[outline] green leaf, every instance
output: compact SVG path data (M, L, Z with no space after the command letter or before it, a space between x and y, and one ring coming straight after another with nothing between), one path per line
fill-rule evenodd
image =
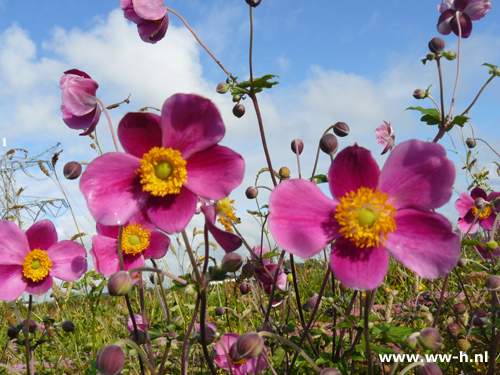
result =
M426 109L422 107L409 107L405 110L411 109L409 110L415 110L420 112L425 116L422 116L420 120L427 123L427 125L435 125L439 124L441 119L440 116L439 112L437 109L431 108Z
M420 121L428 123L426 124L428 125L437 125L440 123L440 119L441 118L430 115L425 115L421 117Z
M312 177L312 178L316 180L316 184L324 183L328 182L327 177L327 176L323 174L319 174Z
M261 257L265 259L267 258L271 258L277 256L281 255L280 254L275 252L270 252L266 253Z
M273 354L272 361L273 367L277 368L281 367L281 365L286 355L286 352L282 346L279 346L274 352L274 356Z
M492 69L494 69L498 67L492 64L486 63L485 63L481 65L486 66L487 66L491 68Z
M268 74L262 77L254 79L250 84L250 87L252 87L255 93L261 92L264 88L268 88L268 90L280 82L274 81L276 82L269 82L269 80L275 77L276 77L280 78L276 75Z
M457 116L455 117L454 118L452 124L459 125L457 126L463 127L465 122L470 118L466 116Z
M481 241L476 240L462 239L462 243L461 241L462 246L468 246L479 245L483 245Z

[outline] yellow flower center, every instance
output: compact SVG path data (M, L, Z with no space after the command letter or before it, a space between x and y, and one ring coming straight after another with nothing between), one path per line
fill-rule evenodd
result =
M51 269L52 263L46 252L38 248L33 250L28 253L24 259L23 264L23 273L26 278L30 279L35 282L43 280L48 274Z
M141 166L136 172L141 178L140 182L143 186L143 191L149 191L152 195L163 197L168 194L179 194L183 184L187 182L187 172L185 167L186 161L182 159L181 152L171 148L165 149L161 147L154 147L147 153L143 155L143 159L140 160Z
M369 247L378 247L381 242L383 246L387 237L390 233L396 230L396 225L394 217L396 214L396 210L393 205L387 202L389 198L386 193L382 193L377 189L374 193L373 190L362 186L357 192L352 191L340 199L340 203L337 207L335 217L341 227L340 232L358 247L362 248Z
M245 363L247 360L248 359L244 358L240 360L235 362L233 360L233 364L237 365L241 365Z
M149 247L151 234L148 228L144 228L142 225L134 223L128 225L123 229L122 240L122 251L127 254L137 255L143 252Z
M483 220L489 217L491 213L491 208L490 206L486 206L482 213L480 214L478 218L479 220ZM478 215L479 210L477 207L473 206L472 207L472 213L474 216L474 217Z
M230 201L228 197L221 200L216 201L216 206L218 218L218 221L225 227L226 231L233 232L231 225L232 221L237 221L237 218L234 212L235 208L231 205L234 204L234 200Z

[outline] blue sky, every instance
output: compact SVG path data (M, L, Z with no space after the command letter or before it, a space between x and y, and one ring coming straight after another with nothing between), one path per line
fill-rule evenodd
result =
M345 121L351 128L351 136L339 140L341 148L357 143L373 151L381 166L387 156L379 156L382 149L375 140L375 128L385 120L393 123L397 143L412 138L424 140L434 137L438 129L421 124L417 115L405 110L408 106L434 107L430 100L418 101L412 98L413 89L433 86L431 93L438 100L438 83L435 64L422 65L420 61L428 51L427 42L437 35L438 1L326 1L264 0L254 11L254 75L277 74L280 84L259 96L275 169L286 165L296 174L295 156L289 150L291 139L302 138L306 146L302 158L302 169L310 173L320 136L327 127L338 121ZM139 39L135 25L125 20L119 8L119 1L73 0L31 1L0 0L0 138L7 138L7 148L25 148L33 154L60 141L64 150L57 170L61 174L64 163L72 160L89 161L97 155L89 146L90 141L65 126L61 118L59 80L65 70L75 68L85 71L99 83L98 95L107 105L121 101L131 94L131 103L110 111L115 128L126 112L149 106L160 108L166 98L177 92L197 93L212 99L219 108L227 127L227 133L223 143L242 154L247 162L245 182L232 194L245 226L243 231L251 243L259 240L258 226L244 211L256 207L243 196L245 188L253 184L256 173L265 165L255 116L250 102L246 100L247 114L239 120L230 113L233 105L229 96L222 96L214 92L215 85L226 78L224 73L200 47L178 18L171 13L169 29L165 38L155 45L146 44ZM248 7L243 0L171 0L166 5L183 15L205 43L233 75L248 79ZM463 41L462 71L458 91L455 114L467 106L488 77L488 69L480 65L485 62L500 65L500 18L494 2L494 9L474 25L471 37ZM500 78L496 78L487 88L470 114L476 136L489 140L494 147L500 145ZM84 231L92 235L95 229L76 182L62 181ZM52 182L39 176L34 181L18 174L18 186L28 186L27 194L48 197L62 197ZM485 167L490 171L492 187L499 191L500 184L493 161L500 161L488 148L479 145L479 168ZM442 143L457 166L456 190L462 193L467 185L460 158L456 155L450 138L446 137ZM451 98L456 72L456 62L443 61L447 109ZM65 215L56 221L61 238L71 237L75 232L71 217ZM110 152L113 148L104 116L98 126L101 147ZM457 217L453 206L457 194L441 211L452 220ZM463 157L466 151L461 144L459 131L449 133ZM443 37L449 49L457 50L457 37L451 35ZM320 154L319 172L327 172L330 158ZM202 228L201 218L195 218L192 225ZM463 134L470 137L470 126L465 126ZM90 235L85 244L90 249Z

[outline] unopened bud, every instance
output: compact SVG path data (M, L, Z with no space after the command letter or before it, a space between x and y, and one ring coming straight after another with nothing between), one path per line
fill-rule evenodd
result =
M73 332L75 330L75 326L73 322L69 320L65 321L61 324L63 331L68 332Z
M337 152L338 148L338 141L335 135L330 133L326 133L321 137L319 145L320 145L320 149L325 153L332 156Z
M261 353L264 345L264 341L262 337L258 333L254 332L250 332L244 334L240 336L236 342L237 350L239 357L248 359L256 357Z
M74 161L66 163L63 169L63 174L65 178L69 180L73 180L77 178L81 175L82 171L82 167L80 163Z
M457 55L455 51L451 50L448 51L444 54L446 55L444 55L447 60L451 61L456 59Z
M240 94L236 95L233 95L232 100L234 103L238 103L242 98L242 95Z
M244 265L243 266L241 272L243 276L243 277L248 278L253 276L255 272L256 266L255 264L251 262L248 262Z
M14 339L18 337L19 333L19 330L14 326L10 326L7 331L7 334L10 339Z
M264 325L260 326L257 328L257 332L267 331L268 332L273 333L273 329L271 325L268 323L266 323L264 327Z
M194 286L191 284L187 284L189 285L186 285L184 292L187 295L194 296L196 294L196 290Z
M439 366L437 364L430 362L426 362L424 365L419 367L418 374L421 375L442 375L443 373Z
M475 147L476 147L476 143L475 139L469 138L467 138L466 143L467 147L471 149Z
M283 180L288 179L290 176L290 172L289 168L285 167L281 167L279 171L280 178Z
M317 296L313 296L303 305L305 305L305 309L303 306L303 310L310 312L312 312L315 308L318 301L319 300L319 303L321 307L321 301L320 301Z
M426 56L427 60L431 61L435 59L435 54L433 53L428 53Z
M174 318L173 317L172 322L173 324L179 327L183 325L183 321L184 321L182 316L178 316Z
M233 113L237 118L241 118L245 113L245 108L243 104L236 104L233 108Z
M35 321L31 319L30 320L28 327L29 333L36 333L38 329L38 327ZM26 319L25 319L22 322L23 329L26 323Z
M417 339L422 347L433 350L440 348L443 344L443 340L439 332L435 328L431 327L428 327L421 330L419 335Z
M500 289L500 276L490 276L486 281L485 285L489 292L499 291Z
M451 323L447 326L447 330L449 334L456 337L459 333L460 332L460 328L458 324L456 323Z
M125 362L125 354L123 350L120 346L114 345L107 345L102 348L99 352L96 358L96 366L102 375L116 375L120 373L124 366Z
M154 284L156 278L156 283L159 284L163 283L164 279L164 275L163 274L159 274L155 272L154 272L150 274L150 280L152 284Z
M292 270L290 266L285 266L283 272L287 275L293 272L292 271Z
M457 264L458 267L465 267L466 263L467 265L467 260L463 258L459 258Z
M476 198L474 202L474 206L478 209L482 209L487 206L488 202L486 202L483 198L479 197L477 198Z
M292 152L297 153L297 149L299 155L301 154L304 148L304 144L302 140L298 139L294 139L291 143L291 148Z
M249 293L251 288L248 284L244 283L245 284L241 284L239 289L240 289L241 294L245 295Z
M252 7L257 7L261 2L261 0L245 0L246 3Z
M471 346L470 342L468 340L464 339L459 339L457 342L457 348L461 351L465 352L469 350Z
M349 126L344 122L337 122L333 127L333 132L339 137L344 137L348 135L350 131Z
M130 331L129 338L130 340L135 342L140 345L144 344L146 341L146 336L144 331L140 329L137 329L137 339L136 336L135 331L134 329L131 333Z
M350 291L350 288L346 285L342 283L340 283L339 288L342 292L346 293L346 292Z
M426 96L427 96L425 91L421 89L416 89L415 91L414 89L413 96L414 98L419 100L422 99L426 98Z
M287 276L287 280L289 283L293 283L293 274L291 273L290 272Z
M434 37L436 38L432 38L430 42L428 44L429 51L435 54L440 54L444 51L445 45L445 43L443 39L438 37Z
M342 373L336 368L326 368L321 370L320 375L342 375Z
M461 314L465 313L467 309L464 303L458 302L460 303L456 303L453 307L453 309L456 313Z
M248 199L255 199L258 195L258 190L256 187L252 186L246 189L245 194Z
M417 332L412 334L407 338L405 339L404 343L407 347L411 349L415 349L418 343L417 336L420 334Z
M487 249L491 250L492 251L496 250L498 247L498 243L495 241L489 241L485 243Z
M215 332L211 327L207 326L205 326L205 344L208 345L212 344L215 340ZM200 344L202 343L201 338L201 334L200 332L197 336L197 340ZM202 329L200 326L200 330Z
M218 316L222 316L224 313L224 308L220 306L216 308L215 311L215 315Z
M486 322L488 321L486 312L484 310L480 309L477 309L472 312L473 321L472 319L472 324L479 327L483 326L488 323Z
M241 267L243 263L243 258L240 254L236 253L232 252L234 253L228 253L222 258L221 265L222 269L226 271L227 272L234 272L238 271Z
M229 86L228 84L224 82L219 82L216 88L216 92L220 94L225 94L229 90Z
M133 285L133 278L128 272L124 271L120 271L110 276L107 287L110 295L115 296L122 296L127 294L132 289Z

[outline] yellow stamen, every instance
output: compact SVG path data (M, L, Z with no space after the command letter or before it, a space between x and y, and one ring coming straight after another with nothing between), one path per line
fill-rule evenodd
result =
M231 205L234 204L234 200L230 201L228 197L221 200L216 201L216 206L218 218L218 221L225 227L226 231L233 232L231 227L231 223L237 221L237 218L234 212L235 208Z
M182 159L181 152L171 148L165 149L161 147L154 147L147 153L143 155L143 159L140 162L142 167L135 172L141 177L140 183L143 185L143 191L149 191L152 195L163 197L168 194L179 194L183 184L187 182L187 172L185 167L186 161Z
M358 247L362 248L369 247L378 247L381 242L383 246L387 237L390 233L396 230L396 225L394 217L396 214L396 210L393 205L387 202L389 198L386 193L382 193L377 189L374 193L373 190L362 186L357 192L352 191L340 199L340 203L337 207L335 217L341 227L340 232Z
M128 225L123 229L122 240L122 251L127 254L137 255L143 252L149 247L151 234L149 230L141 225L134 223Z
M482 213L479 215L478 220L483 220L489 217L491 213L491 208L490 206L486 206ZM478 215L479 210L477 207L473 206L472 209L472 213L474 216L474 217Z
M240 360L235 362L233 360L233 364L238 365L240 365L246 362L247 360L248 359L244 358Z
M23 273L25 277L35 282L43 280L48 274L51 269L52 263L46 252L38 248L33 250L28 253L24 259L23 264Z

